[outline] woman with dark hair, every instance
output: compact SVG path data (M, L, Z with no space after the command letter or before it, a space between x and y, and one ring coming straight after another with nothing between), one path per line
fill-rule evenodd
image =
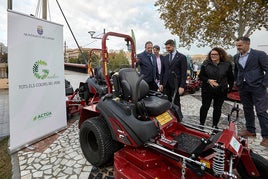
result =
M232 89L234 81L234 77L231 63L227 59L227 53L222 48L214 47L208 54L207 59L203 63L200 70L199 77L202 81L202 89L201 93L202 99L202 105L200 109L200 125L204 125L206 120L207 114L212 101L213 99L213 121L212 128L218 128L217 126L221 115L221 111L224 100L226 98L228 90Z

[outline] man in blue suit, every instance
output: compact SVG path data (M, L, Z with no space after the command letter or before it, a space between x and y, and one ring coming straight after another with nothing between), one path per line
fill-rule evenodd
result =
M253 107L255 106L256 111L259 121L261 129L261 134L263 138L260 144L263 146L268 147L268 115L267 111L268 107L268 98L266 94L266 89L268 86L268 57L266 53L262 51L255 50L250 48L250 39L247 37L241 37L236 40L236 46L239 53L234 56L235 68L235 75L236 85L238 85L241 102L243 105L244 112L246 123L246 130L238 132L238 135L246 137L255 137L256 135L254 108Z
M180 106L180 95L184 94L185 85L186 87L187 67L187 61L186 56L180 53L175 49L175 45L174 41L170 39L171 40L167 40L165 44L166 50L168 53L164 58L162 65L160 79L160 84L159 89L165 93L168 97L169 101L172 101L172 98L175 92L175 89L177 89L174 101L174 104ZM177 82L173 81L177 78ZM175 86L175 84L177 85L179 86ZM175 73L176 75L173 74Z
M145 50L141 53L137 55L137 65L141 66L140 67L140 74L144 75L143 78L148 84L150 89L150 90L157 91L158 89L157 82L159 78L158 73L157 67L156 56L152 53L153 45L151 41L149 41L145 43Z

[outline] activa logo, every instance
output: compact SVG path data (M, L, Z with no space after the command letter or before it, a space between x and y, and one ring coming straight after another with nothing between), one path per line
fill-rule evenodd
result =
M35 116L34 115L33 121L42 120L48 118L52 116L52 112L44 112L46 113L39 114Z
M46 62L42 60L39 60L35 62L33 66L33 72L34 76L38 79L46 79L48 77L49 71L50 70L44 68L48 65L47 64Z

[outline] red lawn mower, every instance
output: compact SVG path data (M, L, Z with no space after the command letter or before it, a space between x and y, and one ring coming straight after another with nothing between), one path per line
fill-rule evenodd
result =
M190 92L188 93L193 94L197 91L199 91L201 84L201 83L198 77L197 78L193 78L189 76L188 76L186 80L186 83L185 92Z
M236 86L235 85L232 89L232 91L227 94L227 99L231 101L241 102L240 101L240 96L238 91L238 87ZM268 96L268 89L267 87L267 91L266 95Z
M87 65L89 77L86 81L87 82L80 82L79 88L76 89L73 93L66 95L66 104L67 118L71 118L72 115L80 112L82 108L91 104L98 102L100 97L107 93L107 86L104 77L102 73L102 68L92 68L92 56L94 52L100 52L100 54L102 50L97 48L94 48L89 50L89 54L88 67Z
M235 86L231 89L233 90L227 94L227 99L231 101L235 101L240 102L240 98L238 90L238 88L239 87Z
M229 126L225 129L216 129L187 123L182 121L178 108L174 103L167 100L165 95L158 92L150 91L148 85L134 68L135 58L135 48L133 40L130 36L113 32L107 32L102 39L102 61L103 65L102 70L106 82L107 90L107 94L103 95L98 101L90 104L82 109L80 114L79 129L79 139L82 151L88 162L97 167L103 167L113 159L114 171L114 177L117 179L139 179L178 178L197 179L201 178L205 179L220 178L238 178L238 172L241 178L268 178L268 161L248 148L247 139L238 137L235 121L231 120L233 111L237 113L236 120L238 116L239 107L235 105L229 117ZM124 68L110 76L107 70L108 54L106 43L108 36L113 36L123 38L131 48L132 68Z

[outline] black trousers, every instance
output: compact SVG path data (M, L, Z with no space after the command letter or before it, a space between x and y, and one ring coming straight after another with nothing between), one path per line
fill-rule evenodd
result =
M193 71L193 78L195 79L197 76L197 71Z
M171 87L170 86L167 82L167 85L164 86L163 93L167 95L168 96L168 100L171 102L172 102L173 94L174 96L174 91L175 89ZM180 102L180 96L177 90L176 92L175 98L174 100L174 104L180 107L181 107Z
M179 122L182 121L183 117L182 110L181 112L180 96L177 89L176 93L175 90L175 89L168 84L170 83L167 83L163 88L163 93L168 96L168 99L171 103L174 95L175 92L174 102L175 105L171 108L174 109L175 109L178 119L177 119Z
M227 92L223 92L219 90L217 91L203 90L202 88L201 98L202 96L202 105L200 109L200 124L203 125L204 125L206 120L208 111L211 105L213 99L213 122L212 126L216 126L216 128L218 124L220 119L222 106L225 98L226 98Z
M244 84L240 87L239 88L239 92L242 105L243 103L243 108L246 122L246 126L247 130L253 133L255 133L256 128L255 127L255 122L254 105L260 125L262 138L263 137L268 139L268 115L267 111L268 107L268 97L266 94L266 89L264 86L258 87L252 87L245 83L242 83Z
M147 82L148 86L149 84L149 89L155 91L159 90L158 89L158 85L153 81L151 82Z

